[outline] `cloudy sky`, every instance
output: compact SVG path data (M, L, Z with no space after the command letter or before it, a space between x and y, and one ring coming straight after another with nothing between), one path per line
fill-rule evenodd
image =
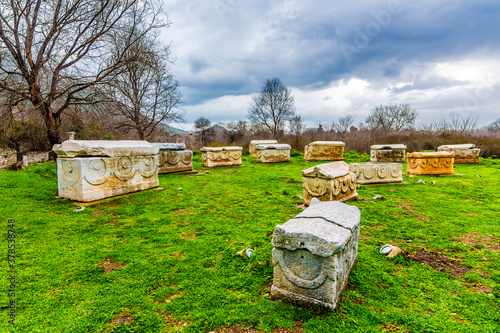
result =
M258 93L267 78L278 77L293 92L297 112L311 128L319 124L328 125L346 115L354 115L356 125L364 121L373 106L392 103L409 103L419 111L418 122L432 122L453 113L465 116L470 113L479 116L479 125L488 125L500 117L500 0L456 0L452 1L428 0L415 1L397 0L274 0L208 0L204 1L184 0L165 0L165 8L172 23L162 36L176 58L172 71L179 81L185 102L186 122L180 127L190 130L195 119L203 115L214 123L233 120L246 120L252 94Z

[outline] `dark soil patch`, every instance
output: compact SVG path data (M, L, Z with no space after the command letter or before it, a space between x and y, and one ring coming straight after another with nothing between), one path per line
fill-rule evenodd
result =
M408 256L414 260L423 264L430 266L435 270L440 271L445 271L453 275L458 276L462 276L469 271L471 268L460 264L451 259L447 256L442 254L438 251L430 251L428 252L424 249L420 249L413 255Z
M122 323L129 323L133 321L133 317L132 316L128 316L126 317L119 317L115 319L112 321L112 325L116 325Z
M108 258L107 258L97 264L98 267L104 267L104 273L107 274L112 272L116 269L122 268L126 266L128 264L115 262Z

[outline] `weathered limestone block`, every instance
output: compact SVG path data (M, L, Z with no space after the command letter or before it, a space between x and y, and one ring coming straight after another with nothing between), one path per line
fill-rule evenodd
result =
M354 173L356 177L356 184L367 184L390 183L398 183L403 182L402 173L403 166L399 163L353 163L349 165L350 171Z
M89 202L115 196L156 187L159 185L158 176L158 148L145 141L100 141L82 140L72 141L68 140L58 145L54 145L53 150L58 156L57 162L58 184L59 196L78 201Z
M263 163L290 162L290 152L291 146L287 144L259 144L255 145L257 161Z
M407 155L407 173L411 174L420 175L437 175L454 174L453 166L454 164L454 158L455 154L450 152L414 152Z
M406 145L402 144L389 144L387 145L373 145L369 148L371 148L371 162L404 162L406 155Z
M343 155L344 151L345 143L340 141L315 141L305 146L304 157L304 161L317 160L332 161L343 160Z
M279 142L276 140L253 140L250 142L249 149L249 155L255 157L257 156L257 151L256 153L255 145L260 144L276 144Z
M274 269L273 284L271 290L272 296L278 298L287 298L296 303L303 305L320 305L332 310L336 307L343 289L347 283L349 274L357 257L358 240L360 233L360 210L356 207L337 202L321 202L319 200L294 218L275 228L272 241L274 247L272 252Z
M189 171L193 170L192 161L193 154L191 150L185 150L185 143L153 143L153 145L158 146L160 150L158 154L159 162L159 168L158 173L161 174L172 173L176 172Z
M454 162L456 165L457 163L464 164L474 164L479 163L479 159L480 149L478 148L473 148L476 146L473 144L457 144L453 145L443 145L438 147L438 151L442 151L451 152L455 153L455 157Z
M234 146L229 146L227 147L204 147L201 149L202 155L202 166L205 167L233 166L241 165L242 163L241 159L242 155L242 147Z
M321 201L338 201L343 202L353 200L358 197L356 190L356 179L355 174L349 171L349 165L342 161L337 161L312 167L302 171L303 179L303 193L304 203L306 206L310 204L312 198L317 198Z

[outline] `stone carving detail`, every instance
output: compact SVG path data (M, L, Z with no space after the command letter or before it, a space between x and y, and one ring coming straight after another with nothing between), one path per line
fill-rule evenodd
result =
M189 171L193 170L192 161L193 154L191 150L185 150L185 143L153 143L153 145L160 147L160 151L158 155L159 159L159 174L172 173L176 172Z
M276 144L279 142L276 140L252 140L249 145L249 155L253 157L257 157L257 153L255 147L258 144Z
M291 147L287 144L259 144L255 145L257 161L263 163L290 162L290 151Z
M241 159L242 153L242 147L232 146L227 147L204 147L201 149L202 155L202 163L203 167L233 166L241 165L242 163Z
M404 162L406 155L406 145L402 144L390 144L388 145L372 145L370 153L371 153L371 162Z
M475 164L479 163L479 155L481 150L478 148L473 148L476 146L473 144L459 144L455 145L443 145L438 147L438 151L452 152L455 153L454 164Z
M316 198L322 201L338 201L342 202L356 199L358 195L356 191L356 178L353 172L349 172L349 165L342 161L340 161L316 166L302 171L303 179L303 196L305 205L309 205L312 198Z
M109 140L104 148L99 147L100 141L82 141L74 141L68 145L64 142L60 145L55 145L53 149L61 155L57 160L59 196L77 201L88 202L142 190L158 186L158 158L154 146L144 141L115 141L115 146ZM105 156L104 152L112 152L115 157ZM133 142L128 152L126 148L129 142ZM139 155L148 151L150 155ZM94 152L97 156L87 155ZM120 152L125 156L118 156ZM64 150L69 147L69 151Z
M285 297L296 303L304 305L319 305L333 310L339 301L341 293L347 282L350 271L357 257L358 240L360 231L360 212L357 207L349 206L339 202L321 202L315 199L311 202L311 206L291 220L275 228L272 243L274 247L272 253L273 257L274 273L273 284L271 290L273 297Z
M379 163L375 164L369 163L353 163L349 165L350 169L355 175L357 184L365 184L388 183L396 183L403 182L402 173L402 164L398 163Z
M343 160L343 156L345 143L340 141L316 141L305 146L304 157L305 161L315 160L332 161Z
M455 154L448 152L415 152L407 155L407 173L412 174L420 175L427 174L431 175L452 174L454 173L453 167L454 163L454 158Z

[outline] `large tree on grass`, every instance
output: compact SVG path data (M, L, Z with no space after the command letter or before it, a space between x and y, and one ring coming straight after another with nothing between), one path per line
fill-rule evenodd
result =
M122 71L130 58L124 56L126 51L137 42L138 38L168 24L163 17L160 0L102 0L98 1L76 0L0 0L0 102L6 101L12 106L22 103L28 102L41 114L47 129L48 138L51 145L61 142L58 131L63 113L68 107L82 104L95 103L95 95L87 92L92 88L109 83ZM121 55L110 52L115 36L120 36L124 45Z
M286 122L294 117L295 113L294 98L291 93L291 90L284 85L279 78L267 79L262 88L260 93L253 96L250 108L247 114L248 119L253 123L261 123L270 131L275 139L278 139L278 137L282 131Z

